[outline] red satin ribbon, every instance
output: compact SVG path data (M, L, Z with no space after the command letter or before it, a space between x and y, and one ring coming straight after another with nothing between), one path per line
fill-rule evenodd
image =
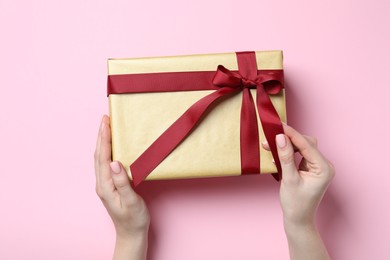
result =
M185 139L199 122L210 106L225 97L243 91L240 125L241 159L242 174L260 173L260 156L259 137L255 105L249 88L256 88L256 103L265 136L268 142L279 174L273 174L276 180L281 180L281 169L275 141L276 134L283 133L283 128L277 112L271 102L269 94L278 94L283 87L283 70L257 70L257 66L255 52L236 52L239 71L231 71L219 64L216 72L178 72L118 75L109 75L108 80L108 95L113 94L143 92L160 92L190 90L199 90L216 89L216 91L202 98L194 104L148 147L130 166L135 187L139 184Z

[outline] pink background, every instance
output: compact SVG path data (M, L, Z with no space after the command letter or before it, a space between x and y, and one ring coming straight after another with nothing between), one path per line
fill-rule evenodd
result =
M334 259L390 259L390 213L387 199L390 195L389 154L390 149L388 116L385 111L390 111L388 75L389 71L389 1L333 0L320 2L307 0L287 1L181 1L103 1L99 0L71 1L30 1L0 0L1 101L0 106L1 175L0 202L0 259L110 259L112 254L115 234L110 218L95 193L93 158L96 136L101 116L108 111L106 92L106 59L110 57L141 57L255 50L284 49L289 124L306 134L317 136L321 150L336 166L337 174L320 208L318 222L323 237ZM278 184L269 176L244 176L240 177L149 182L142 184L138 190L149 206L152 219L150 234L149 260L210 259L288 259L288 252L278 199Z

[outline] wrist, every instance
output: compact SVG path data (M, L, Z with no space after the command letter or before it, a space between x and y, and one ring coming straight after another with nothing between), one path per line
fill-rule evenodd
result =
M144 260L146 259L148 243L148 230L132 234L124 235L118 235L117 233L116 240L115 249L113 258L114 260L129 259L140 259Z
M148 234L149 226L149 222L144 224L138 225L131 224L127 223L116 223L114 222L116 234L117 239L126 241L127 240L131 240L135 238L133 237L140 237L144 236Z
M322 240L319 232L316 226L314 221L295 222L288 219L284 219L284 227L289 248L290 256L291 259L323 259L329 260L330 258L325 246Z
M283 216L284 228L287 229L311 229L315 228L315 219L316 211L314 210L307 210L299 209L301 210L295 209L293 210L283 209Z
M314 219L310 218L305 220L301 220L297 221L298 220L290 219L285 217L283 220L284 222L284 229L287 235L298 234L296 233L307 232L317 232L317 230Z
M132 243L138 243L145 240L148 236L148 228L144 228L146 229L138 230L136 232L128 233L117 232L116 237L117 244L118 243L127 243L125 244Z

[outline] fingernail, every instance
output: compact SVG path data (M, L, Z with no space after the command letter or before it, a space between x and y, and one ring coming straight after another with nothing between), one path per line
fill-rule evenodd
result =
M263 145L267 145L268 143L265 139L262 143Z
M276 136L276 141L277 145L281 148L284 148L286 145L286 140L284 134L279 134L277 135Z
M112 162L111 161L110 166L111 169L114 173L119 174L121 172L121 168L118 162L116 161Z

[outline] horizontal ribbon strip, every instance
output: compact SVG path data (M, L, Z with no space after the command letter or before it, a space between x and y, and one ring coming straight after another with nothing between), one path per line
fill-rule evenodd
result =
M199 90L217 90L204 97L195 103L147 148L130 166L135 187L144 180L192 131L200 121L210 106L223 97L243 91L242 100L240 131L241 163L242 174L260 173L260 155L259 138L255 105L249 88L256 88L256 103L263 130L274 158L278 173L272 175L279 181L281 177L281 169L275 141L275 136L283 131L280 119L269 97L270 94L277 94L283 89L283 70L257 70L257 66L255 52L236 52L239 71L233 71L229 70L220 64L216 71L166 72L117 75L109 75L107 93L112 94L151 92L190 91Z

